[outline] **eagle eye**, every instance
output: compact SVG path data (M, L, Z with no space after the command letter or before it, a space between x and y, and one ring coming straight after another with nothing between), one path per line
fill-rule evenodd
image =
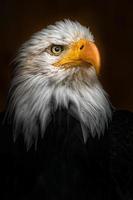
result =
M52 45L50 50L52 55L59 56L62 52L64 50L64 46L60 45Z

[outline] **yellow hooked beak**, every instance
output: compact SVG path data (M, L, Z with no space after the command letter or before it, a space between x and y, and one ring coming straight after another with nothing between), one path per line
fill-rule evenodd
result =
M67 68L68 67L85 66L85 67L88 66L93 65L91 66L95 67L97 73L99 73L100 69L100 55L98 49L94 43L85 39L80 39L80 40L75 42L71 44L69 48L66 52L58 62L54 63L54 66L60 67L62 66Z

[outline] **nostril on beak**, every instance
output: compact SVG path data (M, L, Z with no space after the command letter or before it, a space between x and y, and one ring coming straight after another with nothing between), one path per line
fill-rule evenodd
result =
M81 45L80 49L81 51L84 47L84 45Z

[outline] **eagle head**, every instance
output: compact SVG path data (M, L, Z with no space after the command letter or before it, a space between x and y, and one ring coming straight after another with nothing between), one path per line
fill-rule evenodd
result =
M39 128L41 129L41 133L42 137L44 134L52 113L59 107L67 109L70 114L77 119L78 119L82 129L84 141L87 141L89 134L93 136L97 135L99 136L104 133L104 130L111 116L110 104L106 95L98 79L98 75L100 70L100 56L99 51L94 41L94 38L89 29L89 28L83 26L79 23L68 20L64 20L55 23L55 25L50 25L34 35L27 42L23 44L18 53L16 60L16 64L9 94L9 102L7 111L9 119L13 119L14 129L14 137L15 139L21 127L26 142L28 147L35 141L36 141L39 133ZM38 125L38 119L40 123L40 128Z

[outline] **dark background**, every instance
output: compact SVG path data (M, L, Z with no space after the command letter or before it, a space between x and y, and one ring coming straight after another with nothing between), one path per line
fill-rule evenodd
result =
M133 111L133 35L133 1L110 0L82 0L78 1L66 0L51 0L47 1L43 0L4 0L0 2L0 40L0 91L0 111L4 109L6 97L10 82L10 72L13 65L11 63L14 58L18 48L25 41L35 32L43 28L48 24L52 24L56 21L66 18L77 20L84 25L89 26L96 39L96 42L100 50L102 59L102 68L100 76L100 79L111 100L112 104L117 107L127 109Z

